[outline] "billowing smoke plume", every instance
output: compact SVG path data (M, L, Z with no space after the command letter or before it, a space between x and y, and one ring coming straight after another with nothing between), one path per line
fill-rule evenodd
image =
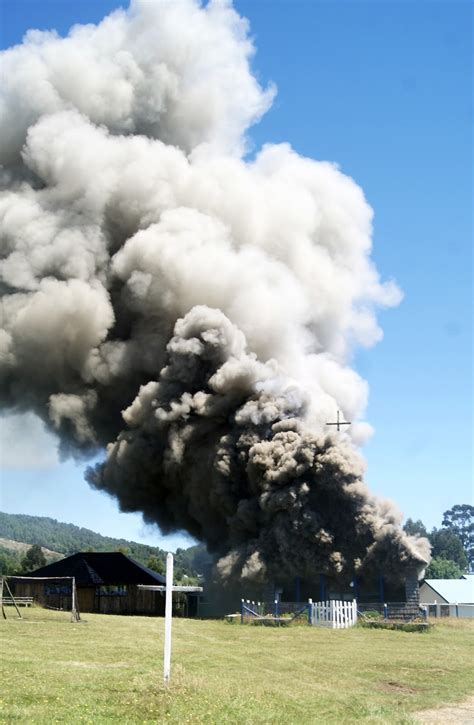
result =
M109 444L106 462L88 474L92 484L117 496L122 510L139 512L166 531L184 528L219 554L221 574L259 579L280 573L343 572L375 563L386 570L421 563L429 558L426 541L405 536L393 507L371 496L362 481L363 465L354 447L371 433L362 419L368 387L346 364L354 345L370 346L382 337L373 309L398 303L401 294L393 283L382 284L370 259L372 213L359 187L333 165L300 157L287 145L266 146L249 161L245 131L269 108L275 89L262 89L248 67L253 51L245 23L227 2L214 1L203 7L195 0L133 1L128 11L117 11L97 26L76 26L64 40L53 33L30 32L22 44L3 53L0 135L1 191L0 195L2 320L0 335L1 395L5 409L36 412L58 434L64 454L89 454ZM354 422L348 432L328 435L325 424L339 409Z

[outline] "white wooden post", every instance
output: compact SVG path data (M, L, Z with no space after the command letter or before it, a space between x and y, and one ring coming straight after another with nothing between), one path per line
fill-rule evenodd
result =
M76 594L75 577L72 577L71 586L71 619L72 623L77 621L76 610Z
M164 649L164 659L163 674L165 684L169 684L170 676L171 648L172 607L173 577L173 555L168 552L166 563L166 585L165 608L165 626Z
M2 616L6 619L6 614L4 609L3 600L3 577L0 577L0 607L2 612Z

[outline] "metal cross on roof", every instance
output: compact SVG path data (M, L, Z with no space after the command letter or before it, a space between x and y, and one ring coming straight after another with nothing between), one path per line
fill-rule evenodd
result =
M337 410L337 421L335 422L327 422L326 425L331 426L336 426L338 432L339 430L340 432L340 426L347 425L351 425L351 422L341 421L340 418L340 412L341 411Z

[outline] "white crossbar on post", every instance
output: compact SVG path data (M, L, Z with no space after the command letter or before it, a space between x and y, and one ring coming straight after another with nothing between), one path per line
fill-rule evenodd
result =
M173 586L172 589L173 592L188 593L200 593L203 591L203 587L197 586L185 585L183 586ZM165 592L167 588L166 585L137 585L137 589L143 590Z
M163 672L164 682L169 684L170 676L171 650L172 607L172 596L173 592L190 593L202 593L203 587L186 585L182 586L173 586L173 555L168 552L166 563L166 585L138 585L138 589L143 590L165 592L165 626L164 649Z

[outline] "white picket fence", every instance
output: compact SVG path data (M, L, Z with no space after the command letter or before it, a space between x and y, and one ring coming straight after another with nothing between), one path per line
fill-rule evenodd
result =
M354 626L357 621L357 604L355 598L352 602L331 600L324 602L310 603L311 611L310 621L313 626L324 626L330 628L348 628Z

